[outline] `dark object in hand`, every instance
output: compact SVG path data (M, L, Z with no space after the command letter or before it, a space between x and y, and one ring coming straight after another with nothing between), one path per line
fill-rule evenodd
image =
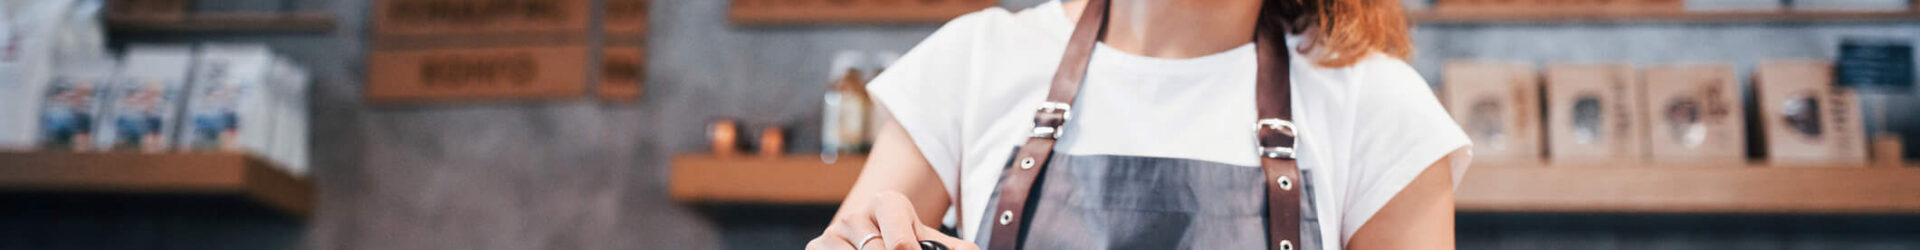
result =
M919 243L921 247L920 249L925 250L949 250L949 248L943 244L933 241L920 241Z

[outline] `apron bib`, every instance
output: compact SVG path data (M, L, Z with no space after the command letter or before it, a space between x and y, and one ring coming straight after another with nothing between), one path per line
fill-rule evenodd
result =
M1302 197L1311 188L1295 161L1296 131L1291 120L1290 87L1284 28L1265 19L1274 8L1264 7L1254 36L1258 57L1256 100L1260 119L1255 124L1260 146L1247 151L1262 157L1258 168L1187 159L1104 155L1082 156L1054 155L1053 148L1071 116L1072 102L1082 80L1095 43L1103 36L1109 0L1089 0L1073 32L1044 104L1038 108L1028 140L1016 150L992 195L975 241L991 250L1034 249L1321 249L1319 225L1311 197Z
M1155 157L1096 155L1085 156L1056 155L1052 159L1033 208L1028 232L1020 247L1027 249L1267 249L1266 202L1262 179L1252 177L1262 175L1260 168L1198 160ZM1314 199L1308 194L1299 205L1301 238L1295 249L1321 249L1319 223ZM976 243L984 246L992 240L994 226L980 227ZM1303 193L1311 194L1316 187L1304 179L1297 184ZM996 192L986 207L996 207L999 196ZM994 225L996 218L986 217L980 225ZM1310 175L1311 170L1302 170L1303 176Z

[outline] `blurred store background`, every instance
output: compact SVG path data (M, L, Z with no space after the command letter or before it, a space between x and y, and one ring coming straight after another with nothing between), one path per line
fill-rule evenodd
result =
M797 249L819 233L859 168L873 112L858 86L953 16L990 6L1023 9L1049 0L942 0L909 2L794 0L0 0L7 46L0 56L0 188L0 249ZM1570 1L1405 0L1417 51L1412 61L1478 142L1480 159L1460 186L1459 249L1920 249L1920 170L1912 162L1920 132L1912 47L1920 37L1920 7L1909 0L1686 0Z

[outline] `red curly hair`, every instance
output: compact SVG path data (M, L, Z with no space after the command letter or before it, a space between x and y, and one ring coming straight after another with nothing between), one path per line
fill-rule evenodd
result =
M1398 0L1267 0L1263 7L1263 15L1271 22L1281 22L1279 27L1288 27L1292 33L1304 34L1308 38L1297 48L1302 54L1309 55L1318 65L1326 67L1343 67L1355 64L1376 52L1404 60L1409 58L1414 50L1408 34L1408 24Z

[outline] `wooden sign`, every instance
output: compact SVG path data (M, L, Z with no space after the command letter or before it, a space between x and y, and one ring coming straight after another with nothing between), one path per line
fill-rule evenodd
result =
M639 47L609 47L604 49L602 53L600 82L598 88L598 94L602 99L611 100L633 100L641 95L644 87L646 57L643 49Z
M377 0L374 4L374 23L375 33L381 35L426 35L449 34L499 33L553 32L584 32L590 21L590 0Z
M603 28L608 36L636 36L645 34L648 26L650 0L605 0Z
M552 46L548 47L513 47L375 51L368 59L367 99L382 102L397 102L443 100L548 98L577 96L584 93L588 49L583 46Z
M997 0L734 0L728 16L732 23L751 25L778 24L839 23L937 23L944 22L964 14L981 10L995 5Z

